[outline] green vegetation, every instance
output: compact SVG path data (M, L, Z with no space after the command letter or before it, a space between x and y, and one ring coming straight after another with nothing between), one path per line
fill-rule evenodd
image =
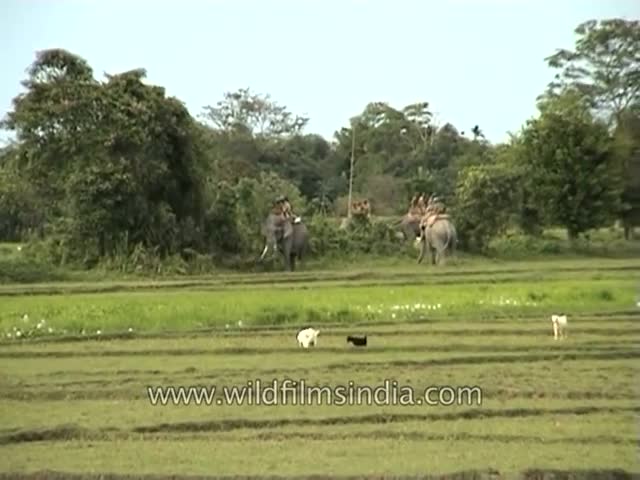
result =
M355 475L441 473L494 469L507 476L533 469L589 470L614 469L633 471L637 444L633 419L637 412L635 386L640 263L636 260L577 260L454 265L436 269L390 266L364 270L222 275L189 279L2 286L0 408L0 447L6 460L0 471L29 473L48 469L62 472L131 474L310 475L328 471ZM287 379L303 381L310 387L354 385L375 388L387 381L414 388L415 400L427 386L480 387L474 403L450 405L328 405L310 405L270 405L152 405L146 387L212 387L239 387L260 380L264 386ZM296 330L305 323L321 329L317 348L300 350L294 338ZM553 341L550 312L569 312L568 337ZM367 334L369 346L357 349L344 341L348 334ZM304 463L285 461L294 455L310 459ZM394 455L379 455L382 448Z
M616 19L579 25L575 52L560 51L547 59L550 66L559 70L558 79L538 100L539 114L525 122L507 143L493 145L485 139L480 126L457 126L436 122L431 111L438 102L423 101L397 108L379 100L370 102L343 127L337 127L333 142L305 130L308 120L295 114L269 97L244 88L226 94L195 118L177 98L168 97L163 87L146 84L144 67L96 79L89 61L63 49L41 50L27 70L23 93L17 97L1 126L15 133L17 140L0 151L0 241L23 243L23 256L0 257L0 283L63 280L83 271L90 275L202 275L222 270L251 271L282 269L278 259L255 265L265 243L260 228L276 197L285 194L310 229L310 249L301 268L314 268L356 259L377 257L407 259L415 254L409 237L401 241L400 222L416 192L438 193L458 229L459 253L504 258L573 253L624 255L639 251L632 228L639 224L640 107L638 78L632 65L637 65L640 23ZM353 174L352 200L368 199L372 215L341 230L341 219L350 212L350 175ZM602 229L614 228L613 238L593 243L590 238ZM570 242L557 242L547 234L557 227L568 233Z
M544 471L559 470L607 478L605 469L637 473L637 351L640 298L640 244L632 229L640 223L640 106L637 68L640 24L636 21L610 20L579 25L575 52L560 51L546 60L561 73L539 100L539 113L505 144L491 145L476 124L467 135L449 123L436 124L427 101L396 109L383 102L372 102L330 141L304 131L307 122L266 96L243 89L227 94L197 121L178 99L167 97L164 88L146 84L144 68L96 79L88 61L64 49L41 50L27 72L24 95L17 97L3 125L18 135L0 154L0 419L0 478L139 478L147 473L182 478L187 475L406 475L499 472L502 478L544 478ZM387 379L414 388L418 397L427 386L480 387L482 405L152 405L147 386L241 386L257 381L303 380L309 385L378 387ZM460 245L444 265L417 265L412 233L403 239L399 227L415 192L438 193L457 227ZM280 194L285 194L310 231L310 251L296 272L282 272L281 259L256 260L262 250L261 223ZM353 199L368 199L374 214L346 222L349 174L354 173ZM302 325L320 328L319 345L308 350L298 348L294 334ZM554 342L550 314L568 313L568 337ZM369 346L357 349L345 341L349 334L367 334Z
M39 295L34 288L12 287L0 290L3 306L0 316L0 329L4 336L82 335L104 335L128 333L130 328L136 332L186 331L215 327L237 328L238 320L246 326L315 324L389 320L409 320L486 315L492 317L528 316L559 309L575 312L626 310L634 307L640 273L640 263L626 261L606 264L599 269L589 269L588 263L575 263L564 270L553 270L553 264L542 264L535 268L528 264L510 268L497 268L492 271L483 270L457 271L453 268L433 274L421 272L416 268L313 275L298 273L294 278L281 280L275 274L264 278L235 275L189 282L88 284L80 285L41 286Z
M299 350L294 339L295 329L209 332L183 337L111 339L4 345L0 348L4 375L0 383L1 439L4 471L35 472L44 468L69 472L107 472L136 474L305 475L336 471L342 474L413 474L495 469L506 475L533 468L570 470L619 469L633 471L637 440L633 418L638 408L634 389L638 314L612 313L602 318L586 313L571 315L568 339L554 342L549 320L540 314L525 318L445 319L429 322L322 327L317 349ZM151 405L146 386L242 386L259 379L266 385L274 380L304 380L308 386L381 386L386 378L414 388L417 396L426 386L481 387L481 402L449 406L345 405L319 405L293 405L290 396L288 405ZM346 334L367 333L370 344L359 350L344 343ZM293 456L308 459L302 463L289 461Z

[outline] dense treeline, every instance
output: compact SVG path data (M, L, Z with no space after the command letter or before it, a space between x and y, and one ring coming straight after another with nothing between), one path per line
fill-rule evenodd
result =
M92 265L117 261L119 268L167 258L254 261L262 246L260 224L277 195L286 194L297 212L304 216L312 232L312 249L315 254L355 251L389 254L399 249L392 224L406 212L414 192L437 192L451 211L461 239L461 250L483 251L491 239L514 227L533 237L549 226L565 227L572 241L593 229L621 221L627 230L640 222L640 22L615 19L585 22L575 30L579 38L573 51L560 50L546 60L559 74L537 100L539 113L505 144L494 145L486 141L479 125L462 128L434 123L428 101L397 109L383 102L372 102L335 134L334 142L304 131L308 119L296 115L270 98L243 88L228 94L194 118L178 99L167 97L163 88L146 84L144 68L96 79L88 61L61 48L38 52L23 84L25 91L17 97L2 126L16 133L16 141L0 151L0 241L28 241L33 252L56 263ZM352 152L354 157L353 199L368 198L374 215L372 221L343 231L332 217L346 215Z

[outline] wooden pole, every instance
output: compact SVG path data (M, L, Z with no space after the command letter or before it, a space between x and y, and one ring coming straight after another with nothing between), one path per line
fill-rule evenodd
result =
M352 129L352 144L350 164L349 183L348 206L348 219L351 219L352 215L352 196L353 174L354 167L355 145L356 128L356 124L354 121Z

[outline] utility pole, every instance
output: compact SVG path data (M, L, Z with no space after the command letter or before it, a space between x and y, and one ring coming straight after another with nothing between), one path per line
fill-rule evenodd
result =
M348 219L350 220L352 216L352 196L353 174L354 165L355 147L356 123L354 120L352 128L352 144L350 164L349 182L348 205Z

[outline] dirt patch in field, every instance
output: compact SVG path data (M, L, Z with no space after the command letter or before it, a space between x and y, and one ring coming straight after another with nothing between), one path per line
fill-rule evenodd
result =
M325 475L299 476L199 476L177 475L133 475L109 473L96 473L86 474L52 471L45 471L30 473L0 473L0 480L146 480L504 480L508 479L513 480L638 480L640 474L626 471L621 469L611 470L548 470L534 469L525 471L518 474L502 474L497 470L489 468L485 470L475 470L433 475L427 474L416 476L376 475L337 476Z
M5 445L17 443L24 443L50 441L64 441L82 438L82 439L93 438L96 436L96 432L73 425L62 425L52 428L22 430L18 430L14 432L4 433L0 434L0 445ZM101 437L104 435L98 435Z

